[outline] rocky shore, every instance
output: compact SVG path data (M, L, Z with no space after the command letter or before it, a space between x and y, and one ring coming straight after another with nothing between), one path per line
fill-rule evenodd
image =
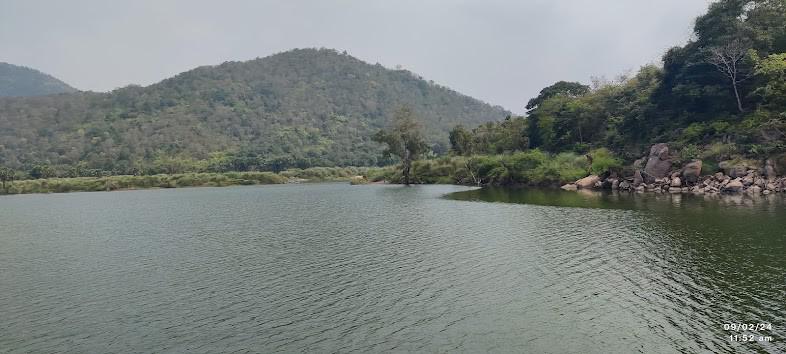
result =
M766 195L774 193L786 192L786 177L779 177L774 161L768 159L763 163L746 160L734 160L724 161L719 164L719 171L708 171L712 174L702 174L703 164L701 160L694 160L677 169L674 168L673 158L667 144L656 144L651 147L649 156L636 161L627 175L615 172L608 172L602 176L592 175L561 187L565 190L592 189L604 189L634 192L710 194L725 193L733 194L740 193L755 195Z

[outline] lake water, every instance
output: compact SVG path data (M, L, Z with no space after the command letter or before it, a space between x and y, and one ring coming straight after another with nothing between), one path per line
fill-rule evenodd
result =
M573 353L786 352L786 206L781 198L707 200L701 197L604 195L557 191L469 190L465 187L316 184L8 196L0 198L0 352L5 353L360 352L492 352ZM723 329L724 323L770 323L773 329L734 332ZM730 342L729 334L755 334L772 338L750 343Z

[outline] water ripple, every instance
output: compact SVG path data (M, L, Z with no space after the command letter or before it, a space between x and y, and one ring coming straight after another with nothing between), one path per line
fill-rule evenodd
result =
M448 186L419 187L322 185L242 187L7 197L0 200L0 337L0 353L164 352L326 352L560 352L604 353L783 352L786 289L783 234L766 236L768 222L784 213L770 210L765 219L755 220L760 230L706 220L696 223L676 214L633 207L596 209L454 201L440 196L464 188ZM721 326L724 322L770 322L779 327L765 334L775 337L774 343L731 343ZM750 245L744 252L732 247L736 236ZM635 201L637 206L662 205L669 201ZM680 209L691 205L691 200L680 200ZM702 210L714 210L712 204L701 204Z

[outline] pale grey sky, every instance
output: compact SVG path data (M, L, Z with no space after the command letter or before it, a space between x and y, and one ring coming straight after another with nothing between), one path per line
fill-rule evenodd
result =
M126 1L86 0L0 0L0 61L32 67L53 75L82 90L105 91L131 84L147 85L198 66L265 56L292 48L325 47L346 51L363 60L391 67L398 65L461 92L521 113L525 103L543 87L559 80L589 81L592 76L614 77L644 64L657 62L664 51L689 39L694 18L706 10L710 0L483 0L388 0L265 0L261 1L145 0Z

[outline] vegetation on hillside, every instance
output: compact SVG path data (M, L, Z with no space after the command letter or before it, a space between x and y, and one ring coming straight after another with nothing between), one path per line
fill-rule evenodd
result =
M460 125L450 132L451 149L454 154L468 156L475 154L497 154L537 149L554 154L568 152L585 154L595 149L606 148L627 162L646 156L648 147L657 142L666 142L680 153L678 163L700 158L708 169L717 168L720 161L749 159L762 161L768 158L783 161L780 173L786 172L786 109L786 0L764 0L752 1L722 0L711 4L708 13L696 19L695 38L684 46L672 48L663 56L663 66L647 65L631 76L624 76L612 81L597 80L590 86L579 83L559 82L542 90L539 96L528 101L528 117L509 118L501 122L487 123L470 130Z
M405 70L390 70L378 65L371 65L334 50L301 49L245 62L228 62L217 66L201 67L147 87L126 87L107 94L85 93L29 98L0 98L0 164L34 176L34 170L48 170L56 176L89 176L97 174L138 174L243 171L270 171L317 166L373 166L393 162L381 159L382 146L371 139L375 132L389 124L395 110L406 103L417 113L424 127L424 137L435 153L446 153L448 144L447 132L455 124L474 125L503 118L510 113L425 80Z
M127 87L108 94L82 93L43 97L0 99L0 165L9 167L0 174L6 180L28 178L199 173L225 173L231 171L280 171L315 166L380 166L403 162L399 173L392 167L368 178L407 182L404 171L411 171L411 180L422 183L505 184L557 184L590 173L629 173L622 166L646 155L653 143L666 142L679 154L677 163L703 158L705 172L711 172L725 161L774 160L784 173L786 166L786 0L719 0L696 20L694 39L665 53L662 65L645 65L636 73L609 81L595 80L591 85L561 81L544 89L526 104L527 116L519 117L421 79L408 71L384 69L331 50L296 50L242 63L232 62L213 67L201 67L148 87ZM395 130L394 111L405 104L418 116L423 140L407 149L406 136ZM414 161L419 155L430 158L425 161Z
M76 92L77 90L63 82L49 75L34 69L0 62L0 97L40 96L47 95Z

